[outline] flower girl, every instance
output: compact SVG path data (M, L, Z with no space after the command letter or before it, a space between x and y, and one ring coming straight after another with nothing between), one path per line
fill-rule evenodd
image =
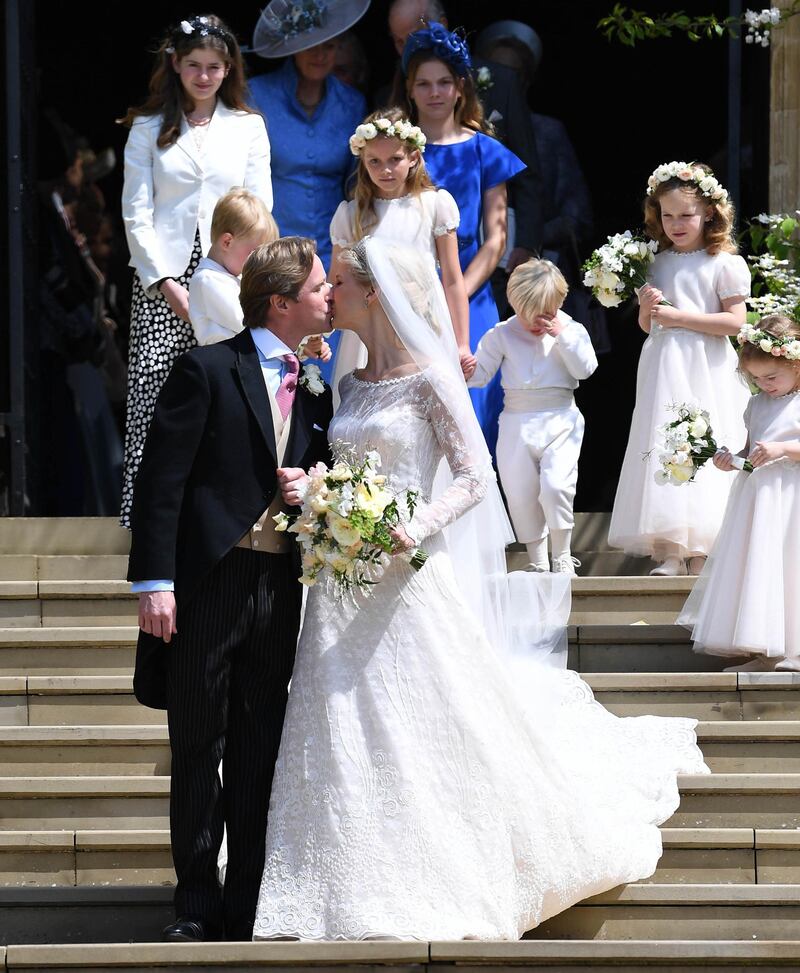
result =
M350 138L351 150L358 160L354 198L340 204L331 222L330 232L333 245L332 274L341 250L351 246L366 235L395 240L429 254L438 266L464 372L468 376L474 368L474 358L469 347L469 304L459 260L456 233L460 220L459 210L451 194L445 190L435 188L426 170L422 156L426 140L420 129L409 122L398 107L372 112ZM342 375L366 362L366 352L358 338L351 331L344 331L338 351L333 386L335 390Z
M500 368L505 399L499 422L497 464L517 539L526 545L531 571L548 571L547 547L550 534L553 573L573 574L580 563L571 553L571 538L574 521L573 506L585 420L575 404L573 390L597 369L597 361L587 329L560 310L569 288L559 269L548 260L532 259L518 266L510 276L506 293L516 315L492 328L481 338L476 352L477 366L468 386L484 387Z
M800 564L796 555L800 531L800 324L775 313L762 319L756 327L745 327L740 334L740 369L761 391L750 399L746 409L747 442L736 458L726 449L721 449L712 461L721 472L741 469L741 459L748 458L754 471L737 473L718 537L710 557L678 621L692 628L695 651L724 656L752 654L755 658L733 670L771 669L800 671Z
M648 555L661 563L650 573L668 575L699 574L718 531L730 487L721 471L707 464L689 487L658 486L655 477L658 465L655 447L658 428L668 420L670 404L697 402L708 410L718 441L738 442L745 438L741 417L748 398L747 388L736 372L736 357L728 336L737 334L746 319L745 301L750 291L750 274L732 239L733 207L726 192L706 166L676 162L659 166L650 177L644 207L646 233L660 245L650 272L650 283L639 291L639 325L647 334L638 366L636 402L609 529L609 543L635 555Z

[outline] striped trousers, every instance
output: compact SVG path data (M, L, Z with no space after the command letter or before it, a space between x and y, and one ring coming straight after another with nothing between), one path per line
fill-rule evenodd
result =
M295 560L289 554L270 554L234 547L202 582L186 607L178 606L177 633L168 652L167 705L172 764L170 816L172 851L177 878L175 915L203 918L213 932L229 939L250 939L263 869L266 824L273 773L279 746L300 620L301 593ZM224 827L227 826L228 862L224 890L217 883L216 865ZM217 773L222 760L224 785Z

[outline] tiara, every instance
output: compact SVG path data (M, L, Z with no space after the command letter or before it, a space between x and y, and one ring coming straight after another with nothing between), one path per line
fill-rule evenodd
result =
M740 345L747 343L757 346L765 353L777 357L781 357L791 361L800 361L800 339L793 336L783 337L778 337L765 330L760 330L749 324L745 324L738 334L737 339Z
M220 37L229 48L232 37L227 30L211 23L207 16L198 16L187 20L182 20L178 26L170 32L170 37L176 40L184 40L189 38L193 35L200 37L213 36ZM165 48L166 53L175 53L175 47L174 42Z
M707 197L716 201L726 201L729 195L716 178L702 167L695 163L673 161L669 163L660 165L651 175L648 180L647 191L648 195L652 195L660 185L673 179L678 179L684 182L693 182L698 186L703 196Z
M390 138L395 138L410 145L421 152L425 151L426 137L420 128L403 119L394 122L382 117L359 125L349 140L350 149L353 155L358 156L368 142L380 135Z

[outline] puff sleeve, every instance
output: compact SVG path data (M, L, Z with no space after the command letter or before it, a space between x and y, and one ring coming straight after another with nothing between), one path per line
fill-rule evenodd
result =
M460 214L458 206L453 196L447 190L439 188L436 192L434 219L434 236L438 237L457 229L460 223Z
M736 296L746 297L750 295L751 277L747 264L741 256L721 252L718 256L720 266L716 276L715 285L715 290L721 301Z

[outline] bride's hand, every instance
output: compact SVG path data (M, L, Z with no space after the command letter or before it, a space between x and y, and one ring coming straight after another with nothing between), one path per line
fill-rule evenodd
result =
M401 554L414 549L417 547L416 543L409 537L403 528L398 526L389 532L393 542L392 555Z

